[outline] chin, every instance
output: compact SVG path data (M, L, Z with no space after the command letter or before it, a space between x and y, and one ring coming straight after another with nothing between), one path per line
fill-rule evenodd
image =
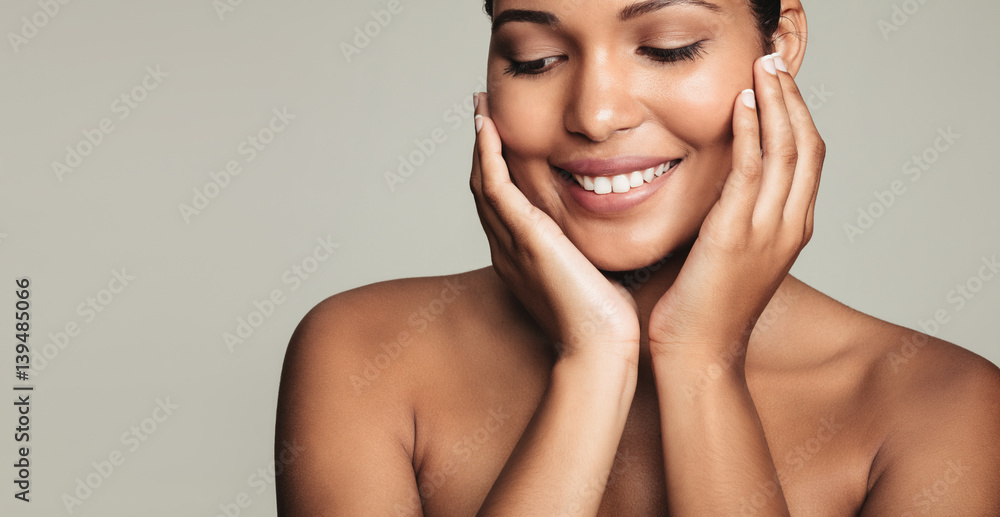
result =
M571 241L592 264L601 271L614 272L632 271L645 268L657 263L694 239L697 234L697 229L689 235L664 231L655 236L640 233L616 232L599 236L589 235L585 237L575 236L572 231L566 233Z

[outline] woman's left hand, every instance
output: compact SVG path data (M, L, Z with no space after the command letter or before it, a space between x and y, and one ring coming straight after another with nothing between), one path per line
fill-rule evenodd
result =
M758 125L757 108L744 104L744 95L752 99L753 89L736 97L733 118L733 166L718 201L707 216L676 280L651 311L649 327L650 350L654 357L718 360L719 355L732 352L734 342L745 348L754 325L784 279L801 250L811 238L816 195L825 154L825 146L791 74L780 70L773 74L775 61L764 57L754 68L754 80L760 120Z

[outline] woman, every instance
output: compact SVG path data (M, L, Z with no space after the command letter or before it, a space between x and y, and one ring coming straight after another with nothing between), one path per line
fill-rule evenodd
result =
M306 315L292 337L282 376L276 443L297 441L306 451L278 480L278 509L289 515L1000 515L1000 371L988 361L953 344L861 314L803 284L787 272L813 232L813 210L826 148L793 81L805 54L806 17L799 0L487 0L493 28L488 67L488 94L476 94L476 142L470 184L492 252L493 266L448 277L405 279L374 284L330 297Z

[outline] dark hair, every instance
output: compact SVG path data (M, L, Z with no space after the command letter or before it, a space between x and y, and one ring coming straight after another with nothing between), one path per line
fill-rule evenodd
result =
M757 23L757 27L761 37L761 45L764 54L773 52L773 47L775 35L780 20L781 4L780 0L747 0ZM484 10L488 16L493 17L493 0L485 0Z

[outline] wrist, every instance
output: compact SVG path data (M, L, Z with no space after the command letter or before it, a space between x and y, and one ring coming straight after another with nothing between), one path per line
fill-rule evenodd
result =
M616 405L621 412L627 413L634 395L638 376L638 360L613 354L601 354L593 352L578 352L562 356L555 362L549 384L560 391L568 392L586 399L588 404L601 405L605 403Z
M557 363L571 364L571 368L589 369L587 368L606 369L617 371L623 369L637 370L640 352L640 345L638 339L614 343L589 341L581 343L574 340L556 346L558 355Z
M650 340L649 347L652 359L662 362L681 363L708 364L721 361L732 362L737 359L742 360L746 355L749 335L731 339L719 338L709 338L683 342L677 341L671 342Z
M718 379L722 377L735 380L745 379L745 363L747 347L742 341L736 340L725 346L713 346L699 345L663 347L651 344L651 362L657 377L657 382L670 381L685 383L703 383L706 379Z

